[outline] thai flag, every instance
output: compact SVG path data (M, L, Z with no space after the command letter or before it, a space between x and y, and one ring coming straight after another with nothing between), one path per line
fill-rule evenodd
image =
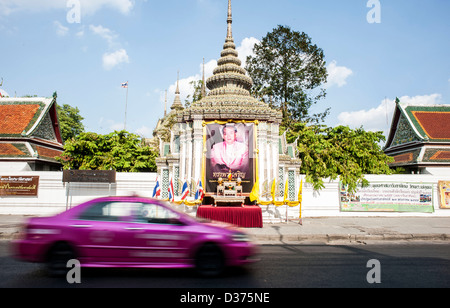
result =
M195 199L198 200L202 200L204 197L204 191L203 189L201 180L199 180L197 186L197 190L195 195Z
M174 201L174 195L173 182L171 178L170 184L168 189L169 195L169 201L172 202Z
M189 188L187 182L185 181L183 185L182 192L181 200L182 199L183 200L185 200L189 194L190 190L189 192Z
M152 197L154 198L159 197L161 193L161 189L158 178L157 178L156 182L156 186L154 188Z
M121 87L124 88L128 88L128 81L126 82L121 84Z

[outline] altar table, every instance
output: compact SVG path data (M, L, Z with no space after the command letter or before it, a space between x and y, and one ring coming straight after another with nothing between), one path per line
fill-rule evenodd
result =
M198 208L197 213L197 217L218 221L229 223L235 225L239 227L248 228L263 228L262 211L259 206L248 206L240 207L242 206L230 207L217 207L209 205L203 205Z

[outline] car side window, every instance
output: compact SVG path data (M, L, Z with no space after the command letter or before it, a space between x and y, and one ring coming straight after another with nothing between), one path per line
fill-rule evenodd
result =
M136 219L137 222L151 223L160 224L170 224L179 218L178 214L164 207L157 204L143 204L141 208L140 215L137 216Z
M121 221L121 218L131 216L132 212L135 207L130 205L129 203L121 202L103 202L101 203L97 203L88 208L80 214L79 219L84 220L107 221Z

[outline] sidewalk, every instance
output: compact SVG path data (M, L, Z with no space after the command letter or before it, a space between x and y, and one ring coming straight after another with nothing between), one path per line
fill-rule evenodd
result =
M450 217L321 217L319 218L302 218L302 226L296 221L290 221L289 223L267 224L261 229L247 229L247 233L253 236L256 241L261 244L292 243L364 243L378 241L390 242L401 241L433 241L450 242Z
M398 241L431 241L450 242L450 217L322 217L320 218L302 218L302 226L296 221L275 224L265 223L263 228L244 229L252 238L256 242L260 244L311 243L365 243L375 241L393 242ZM17 236L21 225L29 217L14 215L0 215L0 239L9 240Z

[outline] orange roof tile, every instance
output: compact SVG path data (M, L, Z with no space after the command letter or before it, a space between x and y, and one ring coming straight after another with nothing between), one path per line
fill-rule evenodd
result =
M408 162L413 160L413 153L405 153L407 154L403 154L394 156L395 163Z
M36 146L36 149L40 157L44 157L52 159L55 159L55 157L60 156L63 152L63 151L51 149L49 148L38 146Z
M38 104L7 104L3 105L3 103L0 107L0 134L11 135L19 135L27 128L41 106Z
M411 111L420 126L430 139L446 139L450 140L450 112L437 112L415 111Z
M450 151L445 151L441 150L443 151L438 151L429 159L432 160L449 160L450 158Z
M20 150L12 144L10 143L0 143L0 156L26 156L27 154Z

